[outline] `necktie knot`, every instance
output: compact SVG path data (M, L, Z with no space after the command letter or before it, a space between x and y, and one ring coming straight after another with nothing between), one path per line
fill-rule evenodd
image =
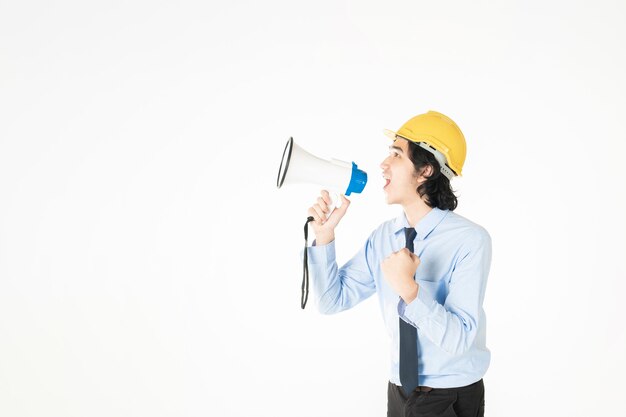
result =
M409 249L412 253L414 245L413 242L417 234L415 229L413 228L405 228L405 234L406 240L405 247Z

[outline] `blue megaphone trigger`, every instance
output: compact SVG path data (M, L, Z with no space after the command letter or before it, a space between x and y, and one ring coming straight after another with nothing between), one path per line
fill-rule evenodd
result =
M352 172L350 182L345 195L349 197L352 192L358 193L362 192L367 182L367 173L359 169L358 168L356 163L352 162Z

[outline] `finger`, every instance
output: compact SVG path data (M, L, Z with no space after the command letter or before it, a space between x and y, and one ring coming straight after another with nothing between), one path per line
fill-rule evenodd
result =
M404 254L409 260L411 262L415 262L416 255L408 249L406 248L402 249L405 251Z
M318 197L317 200L318 204L322 210L326 213L329 211L328 205L327 204L322 197Z
M322 190L321 195L321 197L326 204L328 205L332 204L332 199L331 199L328 191L324 190Z
M326 215L325 213L318 204L315 204L313 207L320 219L321 219L322 223L326 220Z
M321 224L321 220L319 214L315 211L313 207L310 207L307 212L308 216L309 216L313 217L316 223Z

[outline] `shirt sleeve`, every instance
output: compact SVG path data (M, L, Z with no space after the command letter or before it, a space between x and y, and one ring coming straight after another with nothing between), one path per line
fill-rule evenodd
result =
M333 314L351 308L360 302L366 299L376 292L376 287L371 268L372 245L370 236L364 246L346 264L339 268L336 262L335 245L335 240L325 245L308 247L308 265L313 291L313 297L321 314ZM303 259L303 251L300 252L301 260Z
M433 296L423 287L419 286L417 298L407 305L401 298L398 305L398 312L400 317L417 328L420 335L423 335L446 352L452 355L462 354L470 348L476 336L482 312L482 307L491 260L491 240L489 234L483 229L480 235L470 240L464 247L461 255L454 268L450 279L448 295L443 305L437 302Z

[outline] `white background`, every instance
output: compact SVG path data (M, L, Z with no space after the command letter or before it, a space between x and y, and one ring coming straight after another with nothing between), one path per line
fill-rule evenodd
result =
M322 317L312 305L300 310L302 224L319 191L313 186L275 188L278 163L288 136L316 155L356 161L371 179L337 229L337 255L340 265L355 253L375 226L399 213L399 206L385 206L379 167L389 144L381 129L396 129L410 117L434 109L453 117L466 135L469 150L463 177L453 181L460 202L457 212L484 226L491 234L495 250L485 304L492 364L485 378L487 416L562 416L625 415L622 398L626 371L625 303L626 205L624 162L626 131L626 6L620 1L427 2L423 1L208 1L186 2L142 1L0 1L0 416L385 416L389 345L375 297L343 314Z

